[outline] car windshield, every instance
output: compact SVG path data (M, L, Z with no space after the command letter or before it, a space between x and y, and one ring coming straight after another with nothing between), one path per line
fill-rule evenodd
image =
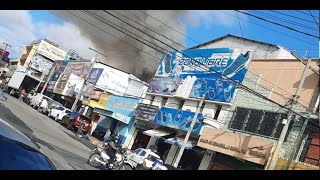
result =
M49 160L41 153L35 149L20 142L11 140L2 136L0 136L0 170L55 170L55 168Z
M71 112L70 114L70 118L77 118L79 116L79 112Z
M161 162L163 161L159 159L158 158L152 155L150 155L146 158L149 160L153 162L157 160Z

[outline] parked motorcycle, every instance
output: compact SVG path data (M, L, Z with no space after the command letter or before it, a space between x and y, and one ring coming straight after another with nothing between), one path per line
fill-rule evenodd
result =
M101 148L96 147L95 149L91 151L91 153L89 157L88 163L92 166L97 168L102 166L109 170L133 170L133 165L129 163L126 159L126 150L122 148L115 154L116 158L115 162L113 163L109 163L110 158L107 154L105 150L105 145Z

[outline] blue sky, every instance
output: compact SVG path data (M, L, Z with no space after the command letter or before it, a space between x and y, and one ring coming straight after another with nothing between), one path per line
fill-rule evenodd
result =
M198 18L198 25L192 25L182 18L182 23L185 29L185 34L189 37L198 42L203 43L227 34L231 34L247 38L283 46L289 50L296 49L300 56L304 55L307 49L309 49L307 55L311 57L319 57L319 39L303 35L284 28L239 13L240 22L242 30L242 34L240 29L237 14L233 11L206 11L204 12L195 12L195 14L202 14ZM19 19L15 19L11 12L6 14L4 12L0 13L0 43L4 42L8 42L16 46L11 51L11 56L19 57L19 53L21 53L22 47L32 40L48 37L53 41L59 44L63 41L80 41L77 43L67 42L63 42L64 49L71 49L73 45L75 46L89 43L86 39L80 38L81 34L80 32L67 25L64 21L48 11L42 10L31 11L19 12ZM311 16L295 11L291 11L287 10L279 12L305 19L312 22L308 22L286 16L270 11L255 11L245 11L260 16L270 15L293 21L313 28L318 28ZM301 31L319 36L319 32L285 23L272 19L266 18L271 20L297 29ZM188 48L198 44L185 37L185 43ZM23 28L19 27L19 21L32 24L29 28ZM274 30L274 31L258 26L251 23L256 23ZM311 11L312 14L319 17L319 11ZM280 33L286 34L302 40L295 39ZM29 33L29 38L21 37ZM303 12L308 14L309 12L305 10ZM319 24L319 18L316 19ZM11 31L15 29L16 33ZM71 39L66 40L69 36ZM309 44L303 41L311 43Z
M313 57L319 57L319 40L315 38L303 35L281 27L262 21L253 17L246 17L245 16L246 20L240 20L245 17L243 14L239 13L240 22L243 34L243 36L247 38L265 42L274 44L281 45L289 50L295 49L299 55L304 55L306 50L309 49L307 55ZM230 18L232 18L237 22L234 22L235 26L225 27L219 24L215 25L213 24L206 27L204 23L199 27L195 27L187 28L187 36L190 37L198 42L203 43L227 34L231 34L236 35L242 37L241 32L238 21L237 16L235 12L218 11L219 13L227 15L225 13L231 14ZM282 18L309 26L316 28L318 28L316 24L293 18L279 14L270 11L259 11L253 10L255 11L247 11L253 14L257 12L259 13L255 14L261 16L261 12L264 13L263 16L266 14ZM296 16L306 20L313 21L312 17L302 13L290 10L277 11L283 13L293 16ZM291 24L285 24L282 22L284 24L302 31L319 36L319 30L318 32L308 29L302 28L298 26L294 26ZM290 35L311 43L315 45L312 45L307 43L268 29L259 26L252 23L256 23L274 30ZM191 40L187 38L187 42L186 43L188 47L198 45ZM319 11L312 11L313 15L319 16ZM271 18L270 20L281 23L281 21L277 21ZM307 13L309 11L303 11ZM318 20L319 24L319 19L315 19Z

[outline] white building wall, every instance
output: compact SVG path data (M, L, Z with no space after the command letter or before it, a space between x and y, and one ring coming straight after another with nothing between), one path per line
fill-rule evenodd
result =
M226 38L200 47L199 49L214 48L227 48L225 47L232 48L237 48L242 52L248 51L248 50L252 51L253 60L254 59L296 59L290 53L281 47L277 47L262 43L252 41L234 37L226 37Z
M182 108L182 110L190 110L192 112L196 112L198 101L196 101L186 100Z
M180 103L179 99L175 98L168 98L166 105L166 107L174 108L178 108L179 107L179 103Z

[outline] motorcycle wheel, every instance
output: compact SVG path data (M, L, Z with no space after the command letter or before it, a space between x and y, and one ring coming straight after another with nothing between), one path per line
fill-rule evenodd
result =
M95 158L101 158L101 156L99 154L95 153L94 153L90 155L89 158L88 163L92 166L96 168L98 168L101 164L100 163L95 161Z
M133 168L128 164L123 164L121 171L122 170L133 170Z

